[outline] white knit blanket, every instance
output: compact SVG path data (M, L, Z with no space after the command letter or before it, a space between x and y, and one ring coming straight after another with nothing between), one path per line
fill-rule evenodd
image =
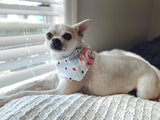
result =
M115 95L103 97L90 96L82 94L76 93L77 94L67 95L43 95L27 96L17 99L11 101L0 108L0 120L20 120L18 119L25 120L33 120L31 119L38 120L105 120L159 120L160 118L160 103L151 101L145 100L128 95L123 94L119 95Z

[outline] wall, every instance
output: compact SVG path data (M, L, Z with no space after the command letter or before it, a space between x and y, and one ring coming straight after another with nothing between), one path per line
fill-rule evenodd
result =
M85 39L91 46L93 48L98 51L115 48L128 49L140 42L145 41L147 38L148 30L149 28L150 18L152 11L153 4L152 0L99 0L78 0L78 21L84 20L84 19L88 18L92 19L92 23L91 26L84 37L84 41Z
M149 32L148 39L151 40L156 37L159 36L160 36L160 0L154 0L153 5L152 15L151 18L152 16L150 28Z

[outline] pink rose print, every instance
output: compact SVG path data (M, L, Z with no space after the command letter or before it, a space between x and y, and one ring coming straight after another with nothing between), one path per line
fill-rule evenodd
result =
M90 65L91 66L94 60L94 54L91 54L90 56L90 48L84 47L82 51L78 54L78 56L82 64L84 64L88 69Z

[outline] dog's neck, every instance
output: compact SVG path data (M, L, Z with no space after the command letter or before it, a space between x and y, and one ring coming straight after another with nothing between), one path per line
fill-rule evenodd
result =
M50 52L52 59L56 60L60 60L65 58L71 55L72 55L72 53L77 49L75 48L79 48L81 46L88 46L88 44L86 42L82 41L81 44L78 45L74 47L74 48L67 51L57 51L59 52L50 51Z

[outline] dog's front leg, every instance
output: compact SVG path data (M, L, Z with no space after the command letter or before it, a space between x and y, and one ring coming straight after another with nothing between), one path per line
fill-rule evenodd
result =
M31 81L27 82L23 82L17 85L19 86L15 87L17 88L11 89L9 91L2 94L0 94L1 99L3 96L7 96L18 93L22 91L41 91L55 89L57 86L59 81L58 78L58 74L56 70L55 72L54 72L50 75L42 79Z
M51 94L71 94L76 92L81 89L83 85L83 81L79 82L72 80L65 79L61 79L60 78L59 83L56 89L49 90L43 91L22 91L18 93L7 96L1 97L0 100L0 107L2 106L11 100L14 99L20 98L24 96L32 95L36 95Z

